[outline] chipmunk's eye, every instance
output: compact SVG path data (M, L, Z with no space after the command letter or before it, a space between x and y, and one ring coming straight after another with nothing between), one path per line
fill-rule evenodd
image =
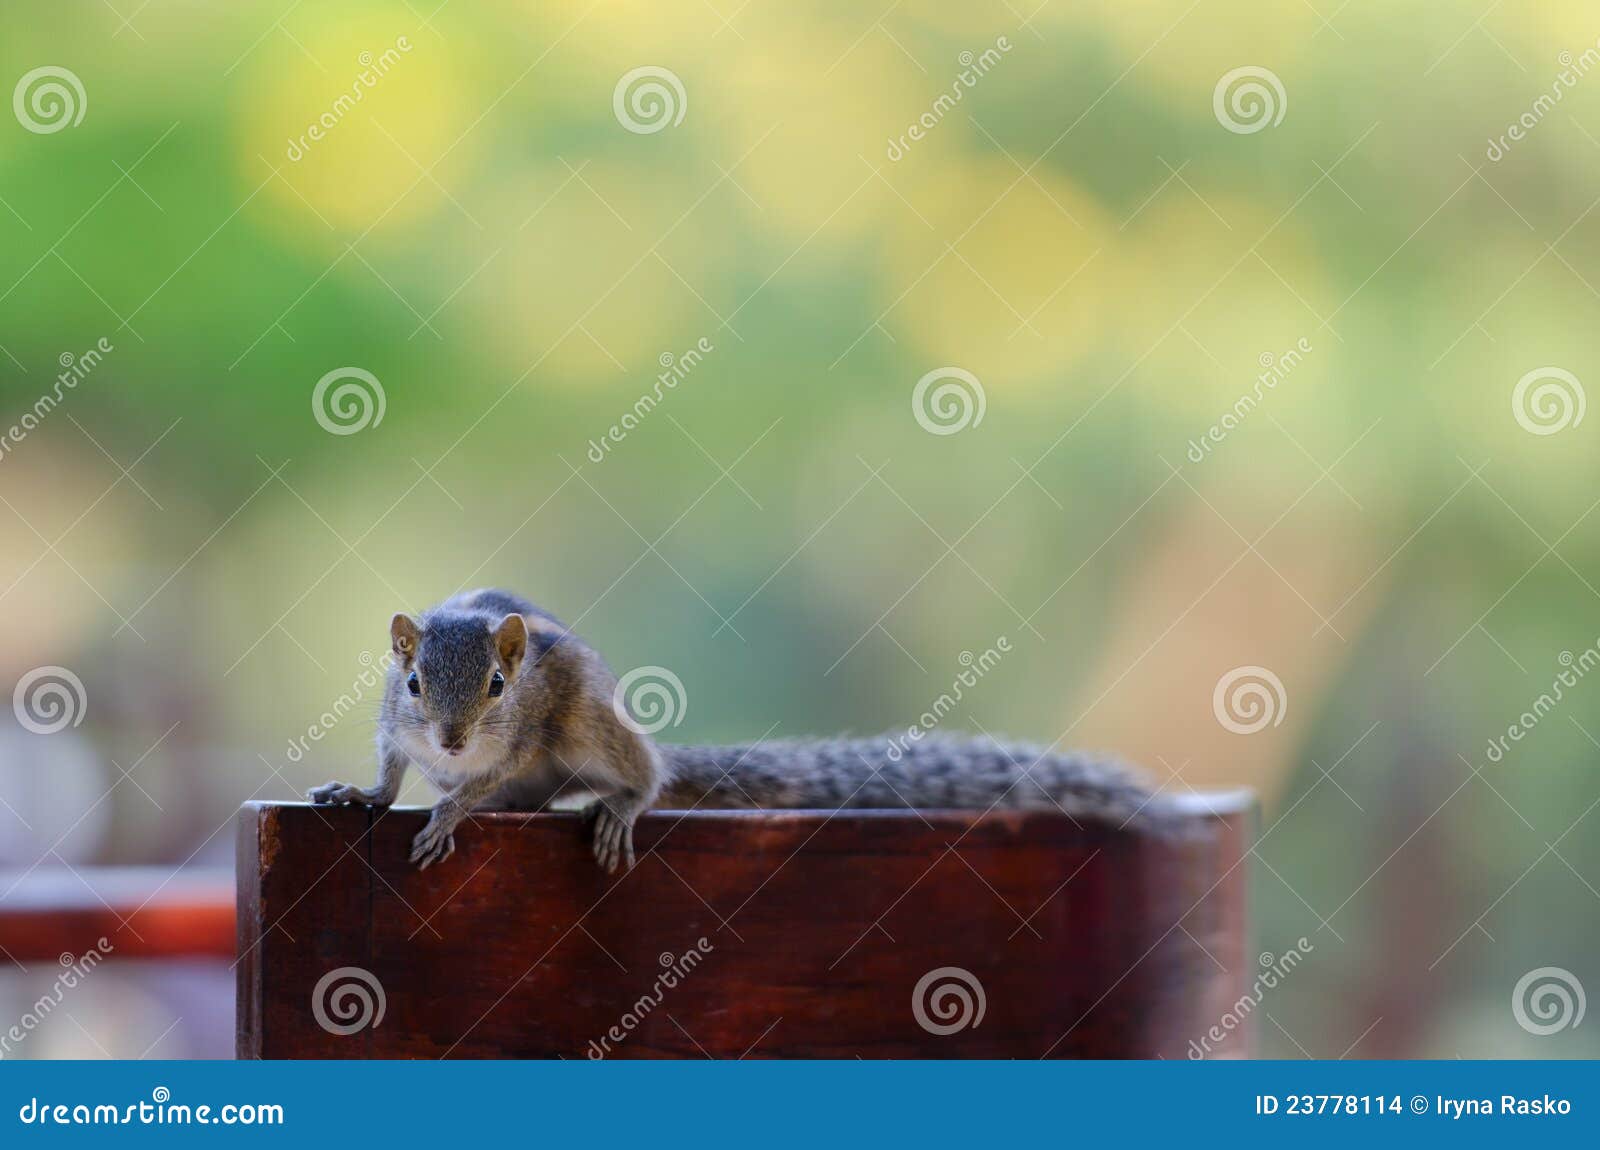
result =
M419 679L416 673L412 672L407 680L407 687L411 695L415 697L419 697L421 693L421 688Z
M492 674L487 693L491 697L498 697L502 695L504 687L504 677L498 670Z

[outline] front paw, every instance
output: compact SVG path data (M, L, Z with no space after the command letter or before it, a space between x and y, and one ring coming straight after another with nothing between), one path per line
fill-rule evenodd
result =
M632 820L618 815L601 799L594 802L583 812L585 820L593 823L593 851L598 864L609 873L614 873L621 862L628 871L636 864L632 835Z
M417 834L413 840L409 861L418 864L420 869L425 869L434 862L439 862L453 854L455 847L453 833L455 823L434 813L423 830Z
M351 804L372 805L376 800L376 796L369 790L335 781L312 789L306 793L313 804Z

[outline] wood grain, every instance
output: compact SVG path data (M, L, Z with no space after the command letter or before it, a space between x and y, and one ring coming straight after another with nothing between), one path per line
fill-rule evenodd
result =
M241 813L239 847L239 1054L244 1057L1180 1057L1247 991L1256 967L1247 945L1244 860L1255 820L1248 794L1174 801L1174 815L1157 823L1075 823L1057 812L658 812L638 824L639 865L630 873L609 877L595 866L577 815L480 814L461 828L450 860L419 873L405 859L426 812L248 804ZM383 1020L345 1036L318 1024L312 990L331 970L357 967L383 989ZM925 975L952 966L982 989L982 1020L944 1035L919 1023L912 993ZM1234 1031L1213 1053L1248 1054L1248 1031ZM936 997L922 1014L937 1029Z

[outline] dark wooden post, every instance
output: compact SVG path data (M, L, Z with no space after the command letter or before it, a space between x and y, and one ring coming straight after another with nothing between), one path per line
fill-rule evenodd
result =
M577 815L481 814L460 829L454 857L422 873L405 860L426 813L250 803L239 816L238 1052L241 1057L1181 1057L1247 992L1257 967L1247 942L1244 861L1253 827L1254 802L1245 792L1174 800L1161 822L1077 823L1056 812L657 812L640 820L636 869L609 877L594 865ZM1247 1028L1210 1044L1212 1055L1249 1053Z

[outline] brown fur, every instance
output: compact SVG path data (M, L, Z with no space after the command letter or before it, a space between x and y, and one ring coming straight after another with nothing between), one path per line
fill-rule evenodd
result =
M475 808L542 810L556 797L575 792L597 795L584 814L594 825L594 854L607 870L634 863L632 829L637 816L651 807L849 808L1057 808L1072 817L1133 818L1151 804L1152 795L1114 761L982 738L939 735L767 742L746 747L661 746L623 721L612 698L618 682L600 655L547 612L505 591L482 590L458 595L416 618L401 613L390 624L395 657L388 674L378 733L379 778L371 789L333 782L309 792L313 802L389 805L398 797L405 770L415 764L442 795L413 845L412 859L424 867L454 852L454 829ZM493 695L496 672L504 679L502 694ZM413 675L421 694L409 691Z

